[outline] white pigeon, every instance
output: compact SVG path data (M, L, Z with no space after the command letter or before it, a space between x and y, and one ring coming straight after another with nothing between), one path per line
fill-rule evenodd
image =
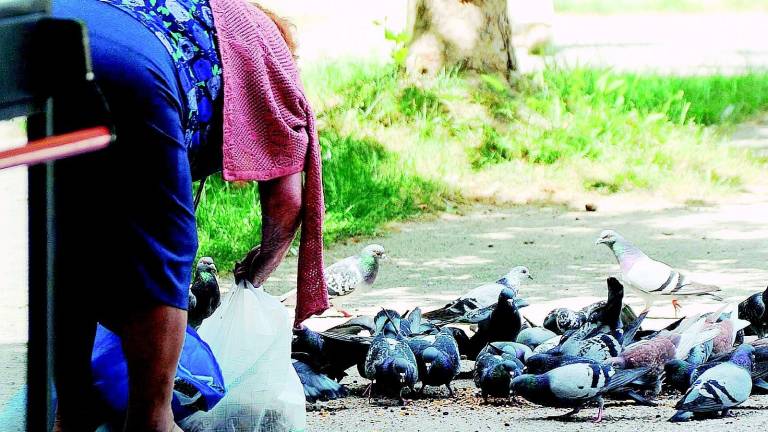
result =
M677 300L678 297L687 296L709 296L721 301L722 299L713 293L721 290L718 286L706 285L690 280L683 274L662 262L652 259L618 233L612 230L604 230L596 241L596 245L605 244L611 249L620 267L621 275L624 283L645 301L645 310L649 310L653 302L654 297L666 296L671 297L676 316L681 307Z
M357 255L345 258L340 261L333 264L325 269L325 280L328 292L330 297L336 297L348 295L359 287L370 286L374 283L378 273L379 267L379 259L387 259L383 245L372 244L367 246ZM348 315L344 310L338 309L346 316Z
M446 323L453 322L457 319L475 311L480 311L487 308L493 307L497 302L502 290L507 289L511 289L514 293L516 298L523 280L533 279L528 268L524 266L515 266L508 273L495 282L476 287L439 309L424 313L423 316L429 320ZM519 299L518 307L522 307L528 304L521 299Z

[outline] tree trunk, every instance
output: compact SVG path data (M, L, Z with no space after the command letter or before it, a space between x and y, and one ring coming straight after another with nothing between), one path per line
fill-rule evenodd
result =
M409 18L412 36L405 68L414 77L434 76L442 70L458 67L462 69L486 73L498 73L509 79L512 73L518 69L511 38L512 33L507 10L507 0L410 0Z

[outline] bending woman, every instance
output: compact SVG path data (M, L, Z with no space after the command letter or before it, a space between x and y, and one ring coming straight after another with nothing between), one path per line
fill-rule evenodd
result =
M170 405L174 377L184 337L190 271L198 248L192 193L192 181L221 169L226 180L258 180L263 219L261 248L254 248L238 268L238 275L260 285L281 262L301 222L302 228L299 267L297 322L327 307L322 271L322 192L319 155L312 111L302 91L286 27L260 9L241 0L54 0L54 15L83 20L88 27L95 78L110 109L117 138L114 144L104 151L63 161L56 168L59 231L57 261L56 382L59 399L57 429L67 431L93 430L100 421L98 401L91 386L90 359L97 321L120 334L130 375L126 431L169 431L175 428ZM76 88L71 95L56 101L56 129L60 132L82 128L94 120L80 102Z

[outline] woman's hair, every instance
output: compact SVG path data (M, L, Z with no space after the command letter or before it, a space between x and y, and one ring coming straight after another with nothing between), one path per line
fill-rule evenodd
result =
M296 57L297 44L294 38L294 34L295 26L287 19L278 15L272 11L253 0L249 2L257 7L273 21L279 30L291 53Z

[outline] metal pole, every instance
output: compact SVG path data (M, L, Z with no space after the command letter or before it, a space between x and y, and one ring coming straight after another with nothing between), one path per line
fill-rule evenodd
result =
M53 378L53 307L55 240L54 207L54 166L53 161L28 168L29 268L29 327L27 381L28 385L26 422L28 431L46 431L51 429L53 424L52 386ZM52 135L52 104L49 99L44 112L30 116L28 120L28 136L30 140Z

